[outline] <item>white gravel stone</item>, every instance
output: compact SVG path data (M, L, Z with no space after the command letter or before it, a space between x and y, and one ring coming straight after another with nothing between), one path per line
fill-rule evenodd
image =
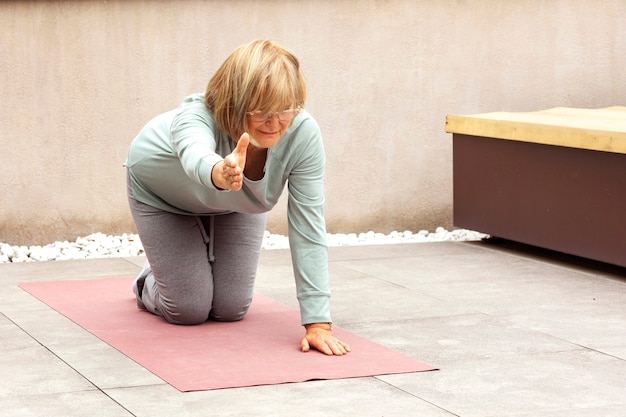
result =
M10 263L103 258L139 256L145 252L137 234L124 234L120 236L113 236L100 233L95 233L84 237L79 237L73 242L56 242L43 246L13 246L0 242L0 263ZM442 227L437 227L433 233L423 229L416 233L407 230L402 232L394 231L386 235L372 231L363 233L333 234L328 234L327 238L329 247L346 246L426 242L457 241L471 241L480 240L489 236L481 233L464 229L449 231ZM287 236L273 234L266 230L263 241L263 249L267 250L288 248L289 244Z

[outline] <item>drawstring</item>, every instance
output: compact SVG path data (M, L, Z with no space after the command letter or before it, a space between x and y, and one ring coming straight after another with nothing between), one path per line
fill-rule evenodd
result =
M209 262L214 262L215 258L214 253L214 230L215 216L210 216L209 233L209 239L208 254Z
M215 215L209 216L208 236L207 231L201 217L196 216L196 220L202 236L204 243L208 245L208 258L209 262L213 262L215 260L214 251L214 230L215 216Z

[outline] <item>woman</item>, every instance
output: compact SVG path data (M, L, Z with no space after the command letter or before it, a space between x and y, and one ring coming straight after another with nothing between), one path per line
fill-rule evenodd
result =
M133 218L147 257L146 265L133 284L138 306L175 324L199 324L207 320L234 321L244 319L252 300L253 288L266 221L266 212L274 207L287 182L289 238L302 323L306 332L299 345L304 352L314 348L328 355L343 355L350 351L350 346L332 336L329 308L329 288L325 222L323 215L323 178L325 158L319 125L304 109L306 89L297 57L271 41L256 40L235 50L212 77L205 93L188 96L178 108L156 117L145 126L131 144L125 165L128 172L128 197Z

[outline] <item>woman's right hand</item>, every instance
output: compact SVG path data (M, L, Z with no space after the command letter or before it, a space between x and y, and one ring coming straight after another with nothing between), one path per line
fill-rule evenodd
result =
M243 171L245 167L248 146L250 141L248 133L243 133L237 143L235 148L232 153L228 155L221 161L214 165L212 172L212 180L214 185L221 189L236 191L241 189L243 182Z

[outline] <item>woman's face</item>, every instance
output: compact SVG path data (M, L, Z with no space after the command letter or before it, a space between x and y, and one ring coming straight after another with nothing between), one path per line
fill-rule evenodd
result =
M283 135L292 122L295 117L302 111L302 107L295 107L295 105L285 105L282 110L272 112L268 112L259 110L246 112L246 122L252 145L262 148L269 148L275 145Z
M292 120L286 121L280 120L277 113L274 113L264 121L257 121L255 117L249 114L246 115L247 120L248 132L250 136L251 143L256 146L262 148L269 148L277 144L279 140L283 135L290 124Z

